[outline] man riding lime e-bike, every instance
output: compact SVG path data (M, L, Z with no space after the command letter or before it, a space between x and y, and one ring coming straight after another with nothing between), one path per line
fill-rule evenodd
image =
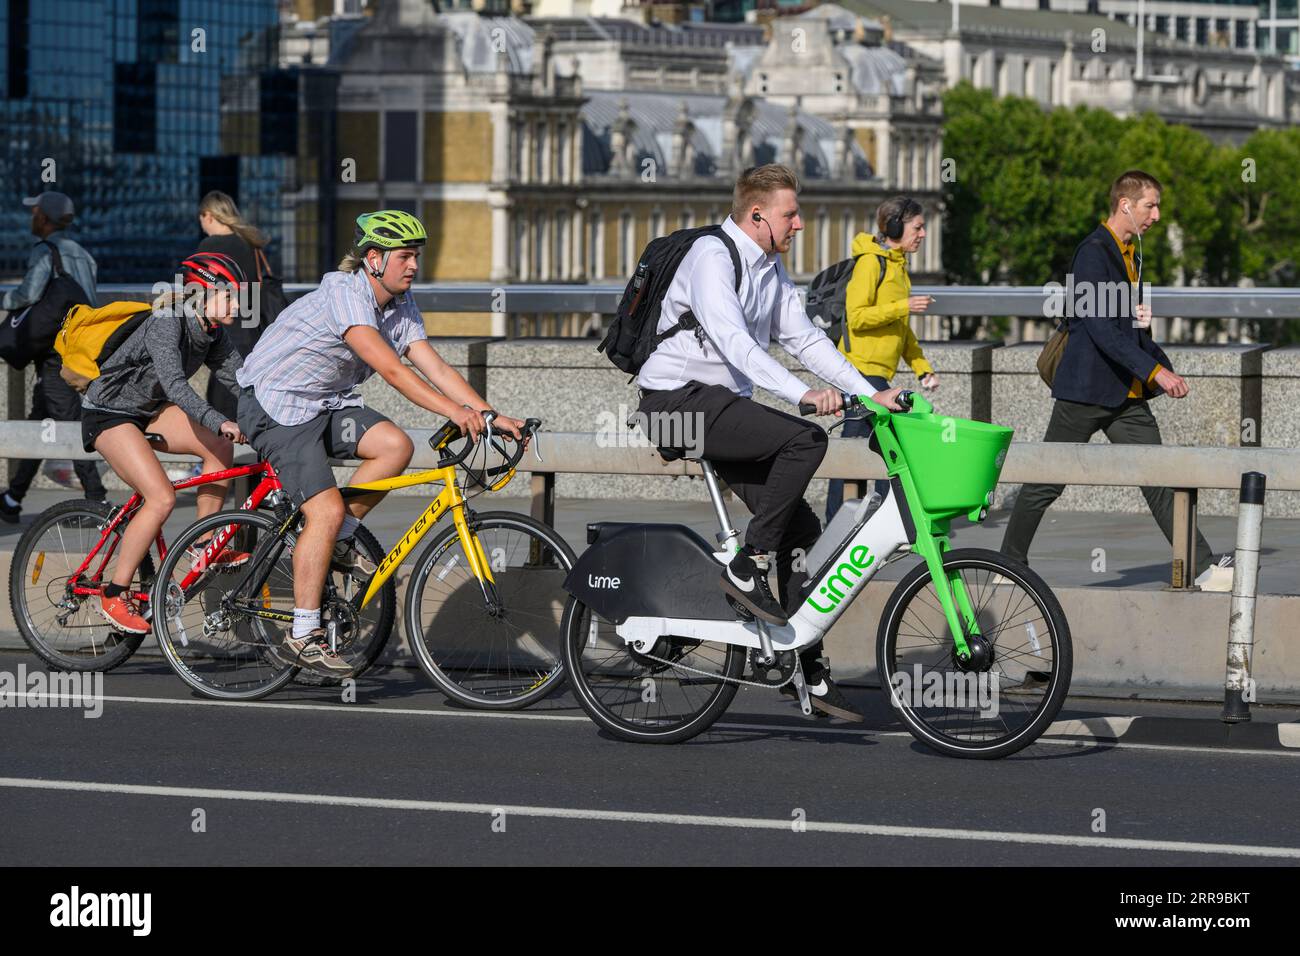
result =
M814 404L819 414L840 413L843 392L867 396L894 411L900 388L876 390L810 320L780 258L801 228L795 173L786 166L770 164L745 171L736 183L731 214L721 227L737 251L741 269L738 286L725 240L711 236L699 239L682 260L662 302L660 333L689 309L698 321L704 335L678 335L665 339L648 357L636 378L641 389L640 412L650 415L700 416L703 427L702 454L753 514L742 548L721 574L720 587L736 601L762 620L781 625L801 595L799 585L807 573L795 570L795 554L812 546L822 526L803 496L828 447L826 433L816 424L759 404L751 398L755 384L793 404ZM800 654L813 706L822 712L850 720L863 719L832 682L820 641ZM774 339L806 368L836 387L812 390L767 353L768 343ZM775 552L779 601L768 584L769 552Z

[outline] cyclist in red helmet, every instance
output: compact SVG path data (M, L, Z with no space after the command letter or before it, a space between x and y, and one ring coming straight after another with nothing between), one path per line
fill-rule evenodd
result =
M152 313L100 367L100 374L88 387L83 401L82 432L84 449L98 451L116 474L143 497L143 504L123 534L111 583L105 587L100 610L110 625L123 632L146 633L150 627L127 591L140 563L175 505L175 491L154 451L198 455L206 472L231 467L235 441L244 441L238 425L213 409L188 383L201 364L231 390L237 391L236 374L242 363L223 328L236 322L240 287L248 280L233 258L220 253L195 253L180 263L181 288L168 290L155 300ZM203 484L197 488L196 509L199 518L220 510L227 493L229 481ZM249 555L228 549L213 561L233 566L245 562ZM164 441L150 445L144 434L157 433Z

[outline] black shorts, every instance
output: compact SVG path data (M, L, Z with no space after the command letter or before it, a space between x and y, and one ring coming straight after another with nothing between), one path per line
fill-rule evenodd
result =
M379 412L363 407L347 407L324 412L311 420L295 425L282 425L269 416L257 400L252 388L243 388L239 397L238 424L259 456L273 465L285 490L300 504L323 491L337 486L329 459L356 458L357 447L366 431L378 424L391 421Z
M142 433L146 433L153 416L111 410L83 409L81 422L82 426L83 449L87 452L95 451L94 443L101 434L108 429L124 423L134 424Z

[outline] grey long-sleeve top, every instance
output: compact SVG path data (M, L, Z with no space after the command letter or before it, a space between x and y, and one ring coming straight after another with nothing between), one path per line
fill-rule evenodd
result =
M167 310L157 310L136 329L102 366L100 376L90 384L83 401L83 408L118 411L151 416L170 403L175 404L193 420L216 432L226 419L193 390L188 381L201 365L208 365L214 376L237 395L239 390L235 375L243 362L220 325L209 334L199 318Z

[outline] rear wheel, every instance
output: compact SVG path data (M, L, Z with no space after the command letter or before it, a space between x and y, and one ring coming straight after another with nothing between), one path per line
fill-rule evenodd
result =
M577 700L596 724L624 741L651 743L676 743L688 740L709 728L725 711L734 698L747 656L744 648L733 645L669 637L659 639L646 655L635 652L617 633L614 625L571 596L565 608L563 623L564 665Z
M917 739L950 756L987 759L1007 756L1033 743L1057 716L1067 694L1072 670L1072 648L1069 627L1059 602L1046 583L1028 567L997 552L974 548L948 551L942 566L964 582L981 633L964 635L973 655L966 662L957 659L953 638L927 565L918 565L902 579L884 606L878 631L877 664L881 682L901 720Z
M53 668L65 671L108 671L126 661L139 647L145 635L120 633L106 622L99 612L100 588L112 579L125 520L105 538L103 532L113 508L108 505L90 500L63 501L42 512L20 538L12 559L10 579L11 606L21 636L35 654ZM155 574L151 557L146 553L133 579L132 590L146 593ZM75 574L103 538L102 547L80 575ZM75 595L74 588L96 590L93 594ZM105 555L112 555L103 568Z

